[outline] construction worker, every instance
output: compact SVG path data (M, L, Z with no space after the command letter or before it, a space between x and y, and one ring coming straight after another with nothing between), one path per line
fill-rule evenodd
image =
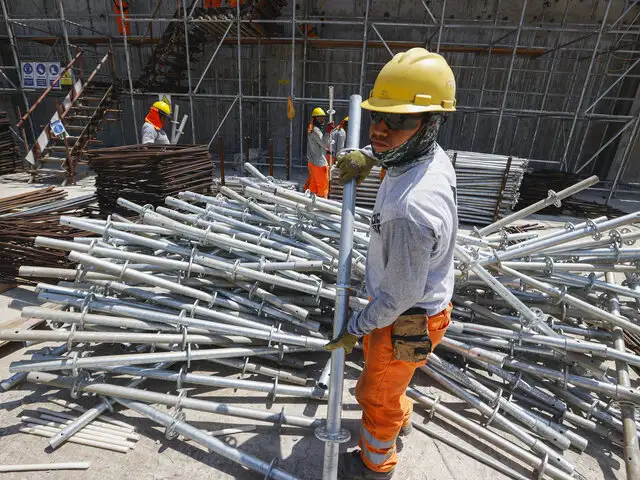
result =
M334 158L337 157L339 153L345 146L347 134L349 117L347 115L343 120L331 133L332 145L332 150Z
M325 125L326 113L321 107L315 107L312 112L312 117L308 127L307 155L309 174L303 190L309 190L318 196L327 198L329 190L329 170L326 155L328 151L330 143L330 135L334 125L333 123L328 124L325 131Z
M341 454L339 461L339 479L391 479L397 463L396 437L411 432L412 403L404 394L416 368L424 365L429 354L441 340L450 321L451 301L454 284L454 252L457 224L455 172L448 157L435 140L445 112L455 112L455 78L444 57L421 48L415 48L397 55L383 67L376 80L370 96L361 106L371 114L370 138L372 145L338 157L337 164L342 182L355 178L361 182L377 163L387 168L387 175L378 192L371 222L369 247L366 266L366 287L371 300L364 309L352 313L344 330L325 346L328 351L343 347L348 355L359 339L363 339L365 365L356 386L356 398L363 411L358 451Z
M154 102L145 118L141 133L142 139L142 144L147 144L151 143L158 144L170 144L170 141L163 128L166 122L171 120L171 106L166 96L161 100Z

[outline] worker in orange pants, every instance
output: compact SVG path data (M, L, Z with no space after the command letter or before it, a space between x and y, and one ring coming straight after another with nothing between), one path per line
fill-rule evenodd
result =
M317 195L326 198L329 191L329 169L327 159L327 155L330 143L330 133L334 127L333 123L328 124L325 129L325 122L326 114L322 108L316 107L312 112L312 117L308 127L307 155L309 174L304 186L304 190L308 190Z
M425 364L434 347L440 343L449 324L455 273L454 252L457 231L456 176L448 156L436 141L445 113L455 111L455 78L444 57L421 48L414 48L397 55L383 67L376 80L370 96L361 106L370 111L371 120L369 134L372 145L338 156L336 163L341 181L364 180L377 163L387 170L379 189L370 223L370 239L366 262L366 288L371 300L365 308L352 313L342 332L334 332L335 338L324 347L328 350L343 348L349 354L358 340L363 337L365 365L356 388L356 398L362 409L359 450L339 455L338 478L345 480L365 479L386 480L392 478L397 462L396 437L410 429L412 405L404 393L416 368Z

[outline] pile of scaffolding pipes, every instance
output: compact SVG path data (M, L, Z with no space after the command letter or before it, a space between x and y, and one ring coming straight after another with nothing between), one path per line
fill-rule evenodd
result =
M246 168L255 178L242 178L242 194L223 186L216 197L186 191L166 198L165 205L154 208L119 198L118 204L140 218L137 222L61 217L61 224L84 230L93 236L67 241L38 236L35 245L65 252L77 269L22 267L19 273L52 279L38 285L41 300L66 307L65 312L39 307L24 307L23 316L48 320L51 330L0 330L0 340L61 342L51 356L15 362L9 368L16 375L0 384L5 389L24 381L97 395L94 419L113 401L165 426L171 439L180 434L269 478L294 479L295 475L221 441L190 424L182 409L316 429L325 419L221 403L187 396L183 386L229 387L272 395L306 397L310 403L327 401L327 369L310 385L301 360L325 345L336 298L345 286L336 284L342 209L338 203L280 188L247 163ZM613 219L595 218L561 228L506 234L502 228L597 182L595 176L490 225L459 236L455 254L457 275L453 320L442 343L414 380L419 384L428 379L485 417L480 424L475 413L452 408L414 386L406 394L433 415L482 444L498 458L509 458L506 465L486 454L479 459L512 478L531 478L531 468L542 478L569 479L577 472L563 451L584 452L590 445L624 452L628 472L638 460L638 436L634 408L640 404L640 392L630 386L630 370L640 367L640 356L626 349L625 340L640 335L639 249L632 244L640 237L640 212ZM368 303L363 284L371 210L355 208L349 306L358 310ZM216 374L218 364L266 376L270 381L241 380ZM166 380L176 394L143 389L145 378ZM66 425L65 434L70 436L87 424L80 421ZM191 373L194 361L209 362L206 373ZM129 385L116 384L115 377L131 376ZM150 404L173 406L171 414ZM519 460L521 471L515 471L511 459ZM109 344L122 344L119 350L104 348ZM361 361L356 353L348 360Z

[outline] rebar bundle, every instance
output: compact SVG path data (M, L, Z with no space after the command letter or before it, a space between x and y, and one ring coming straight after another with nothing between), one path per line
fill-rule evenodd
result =
M85 231L90 236L69 241L45 236L36 238L36 247L54 249L78 264L76 269L23 267L19 273L52 279L37 285L41 300L65 307L64 311L27 306L22 315L49 320L50 331L0 330L0 340L62 342L56 355L12 363L13 378L0 383L5 389L23 380L101 396L95 411L104 411L103 402L115 401L165 426L170 438L180 433L269 478L296 478L264 461L213 439L189 423L182 408L312 429L323 426L323 419L242 407L186 396L183 385L227 387L284 396L301 396L314 403L328 400L326 373L313 385L303 385L307 373L298 370L306 352L320 350L327 340L337 298L349 287L351 309L363 308L368 302L363 285L371 210L355 208L350 280L338 285L341 204L280 187L249 164L244 165L255 178L240 178L241 192L221 185L217 197L184 190L155 208L121 198L117 204L139 218L137 222L61 217L61 224ZM638 436L635 409L640 403L640 393L629 381L630 369L640 367L640 356L627 350L624 334L640 335L639 249L631 243L640 237L640 212L613 219L597 218L564 228L512 231L493 224L469 234L460 232L456 249L457 278L452 322L442 343L421 371L437 385L482 414L484 424L411 386L406 394L444 421L488 442L488 448L512 455L531 467L539 478L570 479L577 471L562 451L584 452L591 443L615 450L622 448L629 478L638 478ZM157 379L175 383L176 395L116 383L112 376ZM264 375L266 381L241 380L215 373L219 364ZM205 373L193 373L191 363L206 361ZM175 408L169 415L148 405L162 404ZM121 349L100 348L101 344L122 344ZM81 427L67 426L69 436ZM527 211L544 209L544 201ZM494 468L519 475L494 463Z
M19 156L19 148L15 141L14 137L11 131L7 112L0 111L0 175L17 172L22 166L22 162Z
M213 167L211 156L206 145L185 146L173 145L135 145L91 150L87 154L90 168L96 172L96 191L101 212L106 215L115 211L120 211L117 205L117 199L121 196L145 204L160 205L166 196L175 194L183 190L195 192L208 192L212 183Z
M65 201L67 194L64 190L50 187L27 193L0 199L0 259L0 283L21 283L34 281L32 279L26 280L18 275L19 268L24 265L37 265L43 267L63 267L72 264L64 255L57 251L35 247L34 240L39 235L45 235L55 238L69 240L82 233L76 229L60 225L60 215L89 215L93 213L89 207L95 200L94 195L86 195Z

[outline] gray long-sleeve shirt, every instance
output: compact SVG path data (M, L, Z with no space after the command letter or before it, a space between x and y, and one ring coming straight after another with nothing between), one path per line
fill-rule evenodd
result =
M328 166L325 155L330 143L330 135L327 133L323 133L320 128L314 126L312 130L308 135L307 150L307 160L314 165L321 167Z
M163 129L158 130L149 122L145 121L143 125L141 130L142 138L142 144L147 144L151 143L158 144L170 144L168 137Z
M367 294L372 298L367 307L352 314L348 324L348 333L360 336L391 324L405 311L413 307L423 307L429 316L444 310L449 303L453 292L454 280L453 252L457 230L456 189L455 173L447 154L437 145L433 153L410 165L390 168L378 192L371 222L371 236L367 258L366 279ZM371 156L371 149L365 148L363 152Z

